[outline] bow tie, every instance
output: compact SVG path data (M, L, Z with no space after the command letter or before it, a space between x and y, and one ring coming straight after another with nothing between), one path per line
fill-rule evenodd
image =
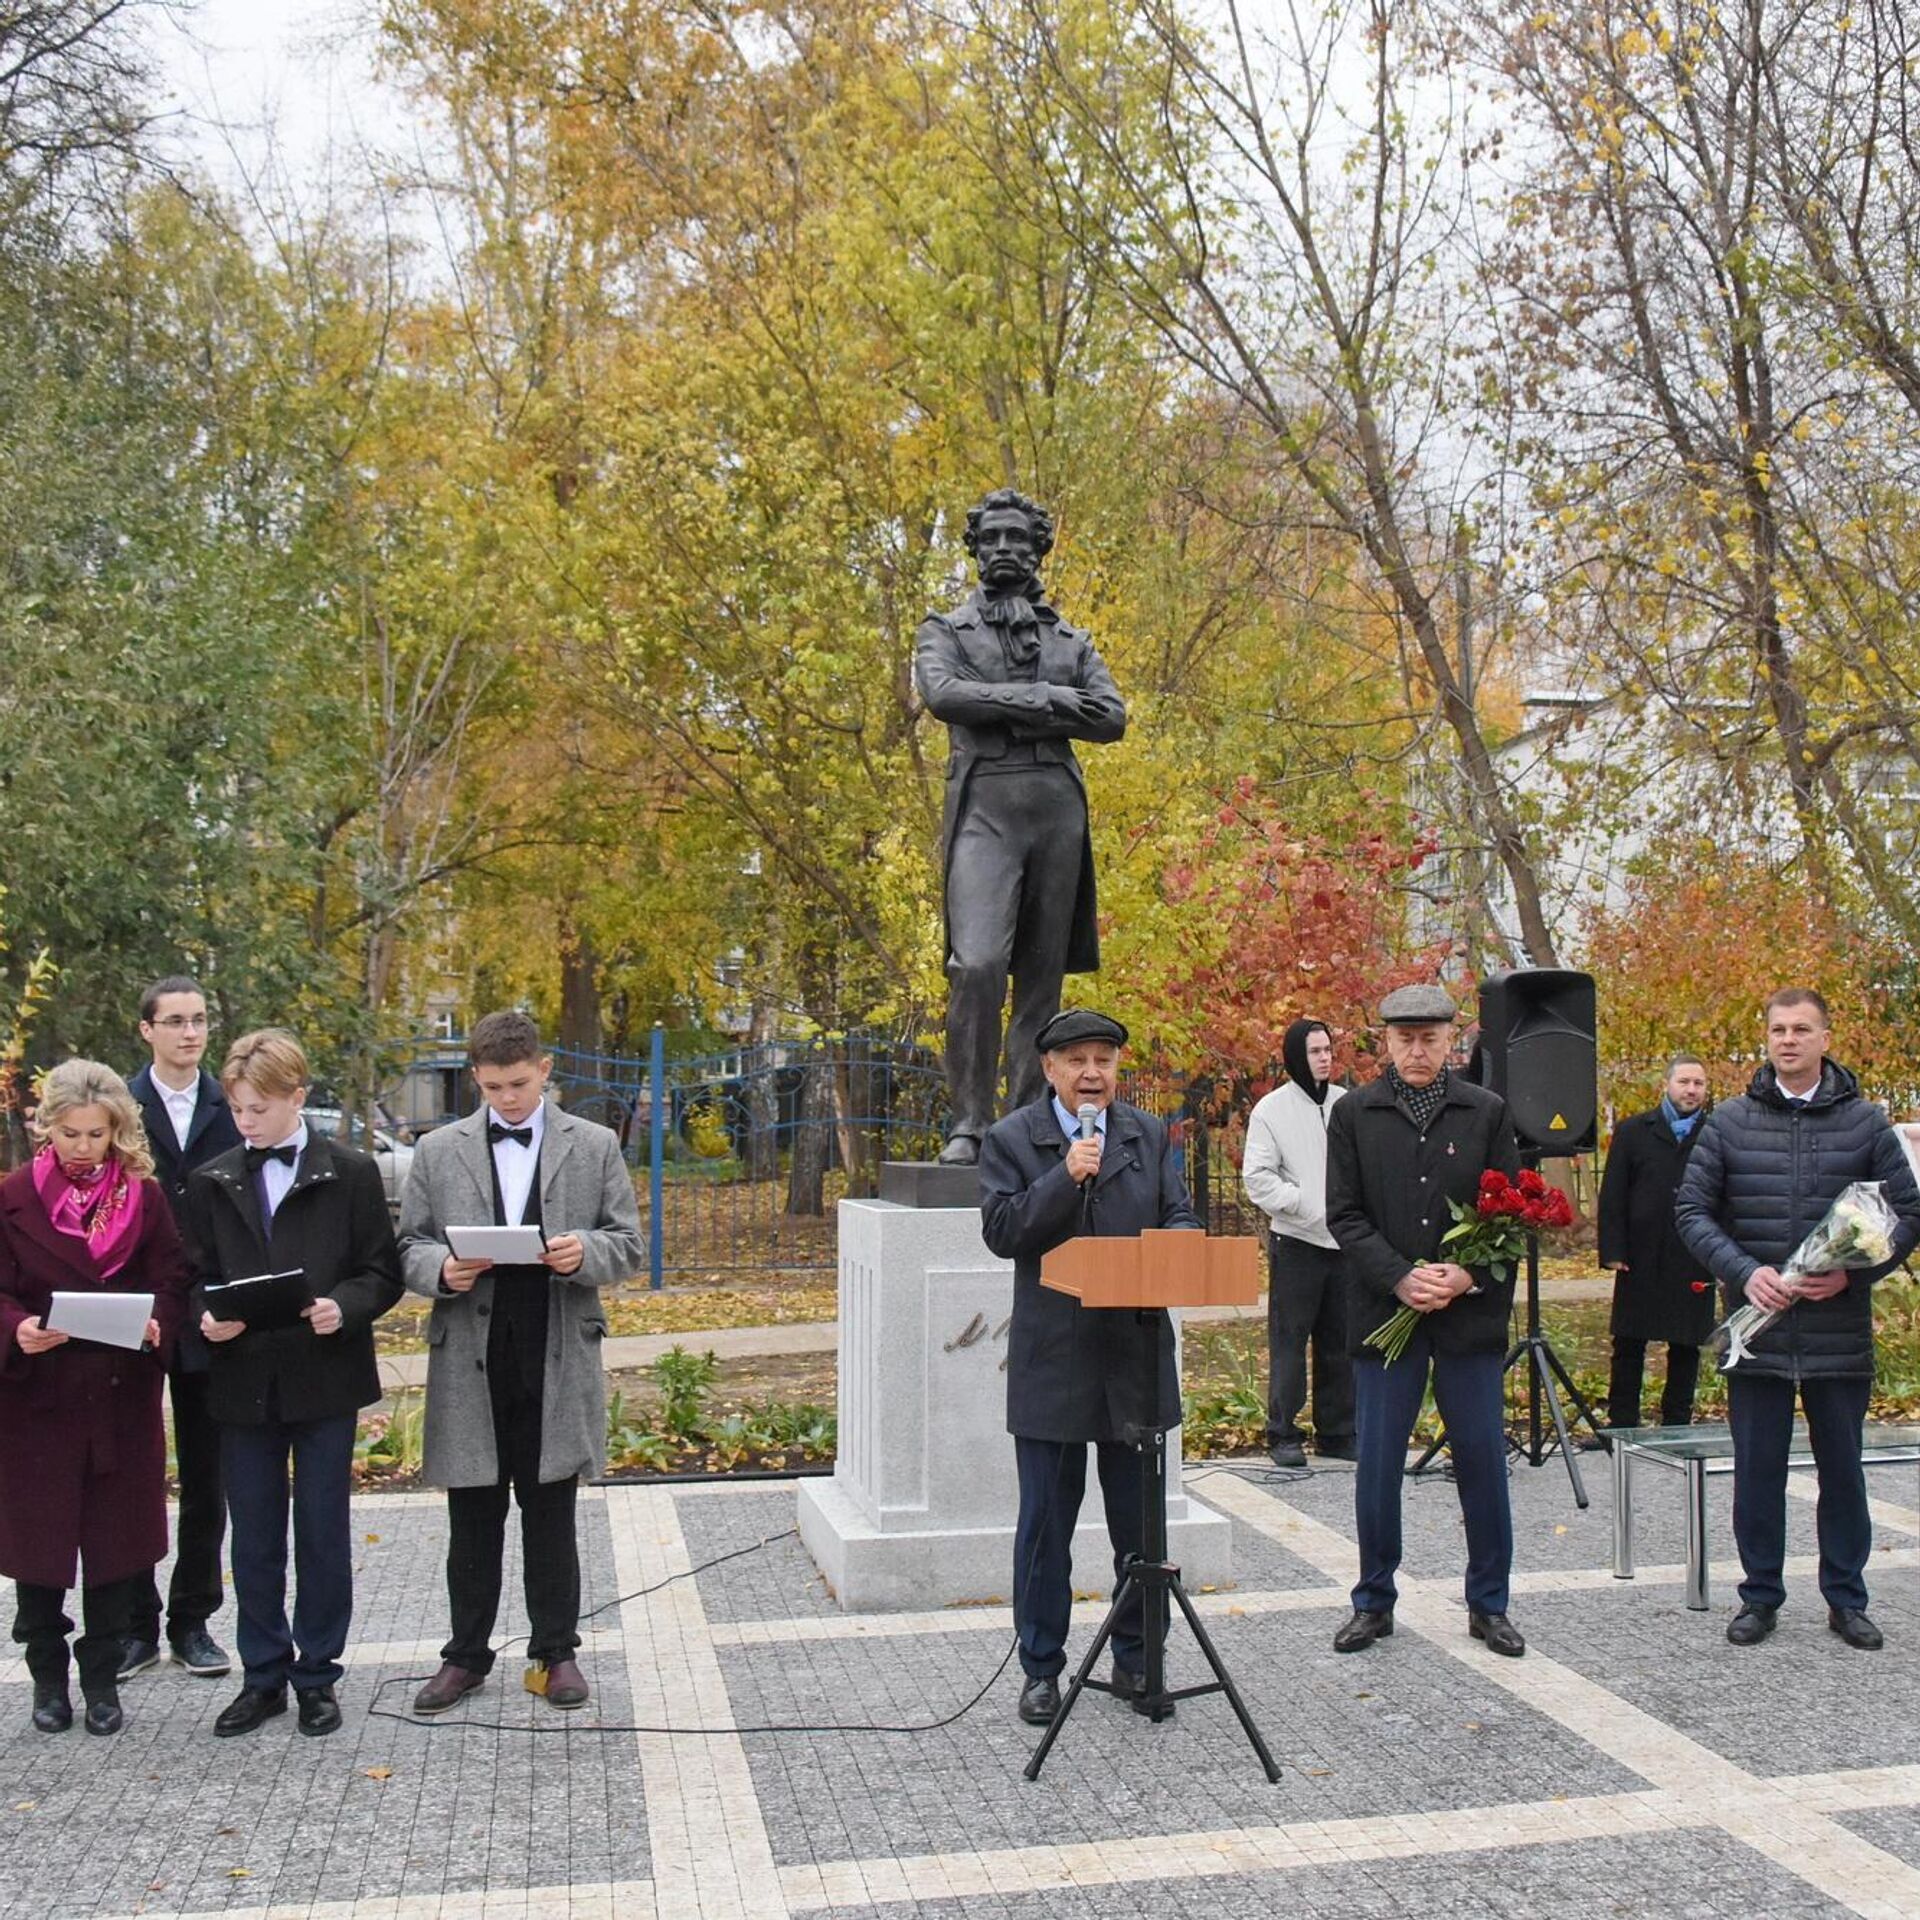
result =
M248 1146L244 1150L247 1169L250 1173L257 1172L268 1161L276 1161L291 1168L297 1159L297 1147L291 1144L265 1148Z
M495 1144L510 1140L524 1147L531 1147L533 1132L531 1126L509 1127L491 1120L487 1130L489 1142Z

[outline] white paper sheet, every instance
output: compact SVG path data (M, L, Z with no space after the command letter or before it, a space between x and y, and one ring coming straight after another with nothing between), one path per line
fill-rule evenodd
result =
M538 1264L545 1250L545 1242L540 1228L532 1225L486 1225L449 1226L445 1230L450 1250L457 1259L486 1259L502 1264Z
M55 1291L44 1324L50 1329L104 1344L135 1350L141 1348L153 1309L152 1293Z

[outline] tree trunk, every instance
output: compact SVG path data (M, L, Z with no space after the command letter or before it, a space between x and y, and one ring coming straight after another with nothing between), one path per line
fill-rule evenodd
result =
M805 1067L798 1100L791 1150L789 1187L786 1211L791 1216L818 1217L824 1214L824 1183L831 1145L834 1071L830 1052L822 1052L810 1057Z
M574 1071L596 1080L601 1077L599 1057L602 1045L601 1005L598 978L598 957L590 934L578 927L569 916L561 928L561 981L558 1046L579 1057Z

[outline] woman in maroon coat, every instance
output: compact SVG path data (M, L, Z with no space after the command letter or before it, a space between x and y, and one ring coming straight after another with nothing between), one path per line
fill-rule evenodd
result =
M83 1632L76 1649L88 1732L111 1735L122 1725L115 1675L138 1583L166 1553L165 1442L161 1416L162 1359L183 1309L187 1265L170 1208L157 1184L137 1107L117 1073L96 1063L71 1059L47 1074L33 1128L37 1151L31 1163L0 1182L0 1573L16 1581L15 1641L21 1644L34 1688L33 1726L50 1734L72 1726L65 1597L83 1563ZM71 1337L44 1324L54 1291L152 1293L146 1347L134 1351Z

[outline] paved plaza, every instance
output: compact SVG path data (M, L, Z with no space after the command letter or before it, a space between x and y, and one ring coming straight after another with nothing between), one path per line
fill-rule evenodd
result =
M1811 1483L1795 1477L1789 1607L1772 1642L1736 1651L1722 1637L1733 1603L1724 1481L1713 1485L1714 1610L1684 1609L1680 1479L1653 1475L1641 1490L1637 1580L1612 1579L1606 1463L1584 1455L1593 1507L1577 1511L1560 1465L1514 1469L1519 1571L1512 1611L1531 1641L1524 1661L1491 1657L1465 1633L1457 1504L1442 1479L1408 1486L1409 1574L1394 1638L1355 1658L1331 1652L1353 1571L1350 1470L1195 1469L1194 1490L1233 1520L1237 1583L1199 1603L1284 1772L1269 1786L1223 1700L1198 1699L1157 1729L1103 1696L1086 1696L1037 1784L1020 1777L1034 1735L1015 1719L1012 1667L974 1711L933 1732L731 1732L734 1727L925 1724L960 1709L995 1671L1011 1635L1004 1608L851 1618L840 1615L795 1539L792 1483L595 1489L582 1502L593 1705L564 1717L525 1694L511 1653L487 1688L436 1726L383 1717L434 1664L444 1628L442 1500L434 1494L359 1499L357 1616L340 1735L303 1740L291 1715L242 1740L215 1741L211 1722L233 1687L164 1668L127 1684L121 1737L36 1736L19 1664L0 1666L0 1913L24 1916L580 1916L697 1920L830 1914L870 1920L1176 1920L1288 1915L1465 1920L1469 1916L1920 1916L1920 1519L1911 1469L1879 1472L1873 1606L1890 1642L1881 1655L1853 1653L1828 1632L1813 1582ZM1202 1677L1183 1627L1170 1653L1177 1684ZM659 1581L746 1547L691 1579ZM1082 1646L1101 1610L1080 1606Z

